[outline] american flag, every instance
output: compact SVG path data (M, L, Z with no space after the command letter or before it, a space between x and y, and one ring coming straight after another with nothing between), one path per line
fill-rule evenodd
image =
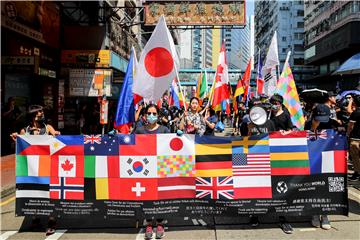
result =
M217 199L234 199L233 178L232 176L228 176L224 177L197 177L196 180L196 198Z
M250 154L246 154L241 153L237 154L233 154L233 176L255 176L260 175L258 176L271 175L270 154L268 153Z
M84 144L88 144L88 143L92 144L97 143L97 144L101 144L101 136L100 134L98 135L84 135Z

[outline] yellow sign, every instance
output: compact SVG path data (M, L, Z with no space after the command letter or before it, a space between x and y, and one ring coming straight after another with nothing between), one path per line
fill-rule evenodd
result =
M235 1L191 1L145 1L145 25L155 25L161 15L165 16L167 25L242 25L246 25L245 10L245 1L233 0Z
M81 65L81 64L86 65L95 65L95 67L109 67L111 62L111 51L109 50L63 50L61 53L61 63L66 64L74 65L78 64Z

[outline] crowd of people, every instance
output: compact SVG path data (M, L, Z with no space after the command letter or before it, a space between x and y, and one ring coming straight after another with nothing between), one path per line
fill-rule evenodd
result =
M131 128L131 133L140 134L175 133L179 135L185 134L213 135L217 132L223 132L225 125L233 129L231 135L246 136L280 131L286 134L296 129L292 123L289 111L285 106L282 95L275 94L270 97L261 95L246 102L238 102L235 106L231 106L230 112L214 110L209 103L207 98L202 100L195 97L191 98L187 107L180 107L170 106L166 97L157 104L152 103L148 104L140 103L137 108L135 115L135 122ZM301 101L305 119L305 129L315 131L326 129L334 129L345 132L349 138L349 163L355 172L347 179L351 181L360 181L360 95L348 95L343 98L337 99L336 94L329 92L324 99L317 101ZM29 134L34 135L45 134L56 135L61 134L50 125L46 124L42 106L31 106L29 110L30 120L29 125L24 127L19 134ZM266 121L260 125L250 119L249 110L258 105L266 111ZM313 226L329 230L331 226L326 214L322 216L313 216L311 222ZM156 237L161 239L164 235L163 219L156 219ZM284 217L279 217L280 226L285 233L292 233L293 229ZM152 219L147 219L147 226L145 232L145 238L151 239L153 232ZM55 232L54 220L50 218L47 236ZM255 227L259 222L257 216L250 216L250 224ZM15 140L18 133L14 132L10 136ZM12 110L10 106L8 111Z

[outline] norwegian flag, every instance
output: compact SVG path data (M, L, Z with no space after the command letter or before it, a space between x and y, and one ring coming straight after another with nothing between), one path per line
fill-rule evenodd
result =
M234 199L233 177L231 176L228 176L224 177L197 177L196 180L196 198L215 199Z
M84 135L84 144L93 144L98 143L96 144L101 144L101 136L100 134L98 135Z
M50 180L50 198L53 199L64 199L79 200L83 200L84 198L84 178L79 178L51 177Z
M314 130L316 131L307 130L307 134L306 135L308 140L316 140L320 138L326 140L328 138L327 131L325 130Z

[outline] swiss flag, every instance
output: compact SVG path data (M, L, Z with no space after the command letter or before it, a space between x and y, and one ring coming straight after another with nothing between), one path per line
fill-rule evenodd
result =
M84 156L74 155L52 155L51 158L51 171L50 175L53 177L84 177Z
M228 72L228 67L226 62L226 58L225 45L223 41L221 48L219 58L219 64L218 62L215 78L215 86L212 105L213 107L217 106L221 104L223 100L229 99L230 95L230 92L228 86L229 81Z
M176 72L179 68L179 61L172 37L167 27L164 16L161 16L157 25L149 40L143 50L141 54L134 78L133 89L134 96L140 96L147 100L153 101L155 102L160 99L163 94L169 87L172 80L176 76Z
M157 180L156 178L153 178L149 179L120 179L119 184L120 188L120 192L118 195L121 200L156 200L158 199L157 188ZM113 198L114 195L109 196Z

